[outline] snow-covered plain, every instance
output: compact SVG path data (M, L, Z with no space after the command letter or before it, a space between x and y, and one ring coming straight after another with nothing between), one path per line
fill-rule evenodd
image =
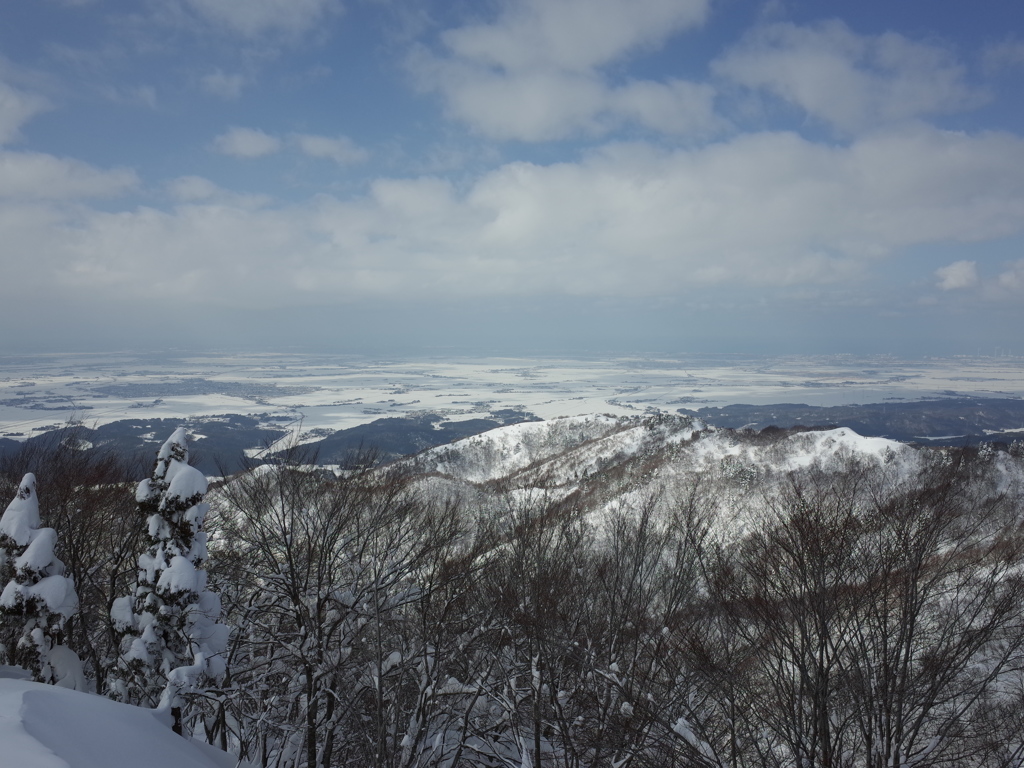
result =
M238 762L236 758L211 746L184 739L171 730L170 723L161 721L155 711L115 702L104 697L16 678L20 670L0 667L0 768L190 768L236 768Z
M500 409L522 408L543 419L605 412L615 416L740 403L763 404L786 402L821 406L923 399L940 396L1024 396L1024 358L996 357L901 359L886 356L748 357L730 355L665 358L474 358L374 360L362 357L286 354L214 355L68 355L0 356L0 435L22 439L74 416L93 426L129 418L181 418L231 413L290 417L303 430L348 428L384 417L434 410L455 421L478 417Z

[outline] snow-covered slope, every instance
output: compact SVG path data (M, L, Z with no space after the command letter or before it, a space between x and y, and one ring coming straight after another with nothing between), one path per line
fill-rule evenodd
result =
M769 435L730 430L718 430L690 418L659 415L647 417L618 417L593 415L517 424L504 427L426 451L405 463L409 469L474 484L500 481L504 487L544 486L550 488L568 485L641 459L660 465L671 465L674 469L707 472L726 465L744 464L756 469L782 472L824 464L837 464L852 458L862 462L897 465L904 471L912 471L918 451L906 445L881 438L865 438L846 428L821 431L785 432Z
M153 711L115 702L103 697L0 675L0 768L234 768L239 764L234 757L207 745L187 740L176 734ZM0 668L1 674L11 668Z
M763 505L763 494L792 475L817 469L831 472L856 464L876 468L885 482L899 483L922 469L922 450L887 439L862 437L848 428L814 431L767 431L762 433L715 428L683 416L616 417L596 415L510 425L430 450L399 464L421 476L417 482L426 493L441 496L457 495L479 510L499 511L510 501L548 503L576 494L579 502L597 521L616 510L635 510L652 500L667 511L687 496L694 483L713 484L721 521L741 534L747 521Z
M457 477L467 482L480 483L506 478L538 463L549 462L562 453L568 451L579 451L581 447L628 428L628 421L605 415L590 415L554 419L546 421L520 423L495 429L426 451L416 457L413 462L416 471Z
M863 437L847 427L827 430L787 432L773 439L741 431L725 430L711 432L694 445L691 460L694 469L709 470L724 464L739 464L763 471L768 470L778 473L805 469L815 465L835 468L847 460L873 465L892 465L900 474L916 470L919 455L917 450L905 444L883 438Z

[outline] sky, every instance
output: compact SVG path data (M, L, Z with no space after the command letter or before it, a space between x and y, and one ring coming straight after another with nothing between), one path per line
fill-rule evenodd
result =
M1024 6L1017 0L766 0L37 0L0 5L0 352L181 348L451 354L741 352L745 353L1024 354Z

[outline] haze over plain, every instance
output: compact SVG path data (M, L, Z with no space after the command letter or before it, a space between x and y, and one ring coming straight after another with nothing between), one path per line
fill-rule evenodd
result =
M4 352L159 347L301 348L349 352L627 352L668 351L937 354L1018 352L1024 312L1024 11L1017 2L888 2L648 0L530 0L476 3L398 0L161 0L45 0L0 9L0 261L7 289L0 307Z

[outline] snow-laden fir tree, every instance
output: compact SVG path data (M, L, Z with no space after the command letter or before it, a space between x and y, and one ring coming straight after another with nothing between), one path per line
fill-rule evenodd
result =
M24 476L15 496L0 519L0 573L7 582L0 596L0 625L4 628L0 653L5 663L19 665L31 671L34 680L74 688L84 688L81 664L74 652L59 643L65 623L78 609L78 601L73 580L64 576L64 565L54 554L57 537L54 529L41 527L35 477L31 473Z
M181 713L187 693L200 691L206 682L224 676L223 654L230 628L217 622L221 613L219 596L206 590L206 572L201 568L207 557L207 538L202 526L209 506L203 501L208 485L202 473L189 465L185 428L179 428L160 448L153 476L139 484L135 498L148 526L149 547L138 559L138 575L133 594L115 600L110 613L115 627L122 635L119 664L110 677L110 692L113 698L126 702L169 709L175 720L175 729L181 732Z

